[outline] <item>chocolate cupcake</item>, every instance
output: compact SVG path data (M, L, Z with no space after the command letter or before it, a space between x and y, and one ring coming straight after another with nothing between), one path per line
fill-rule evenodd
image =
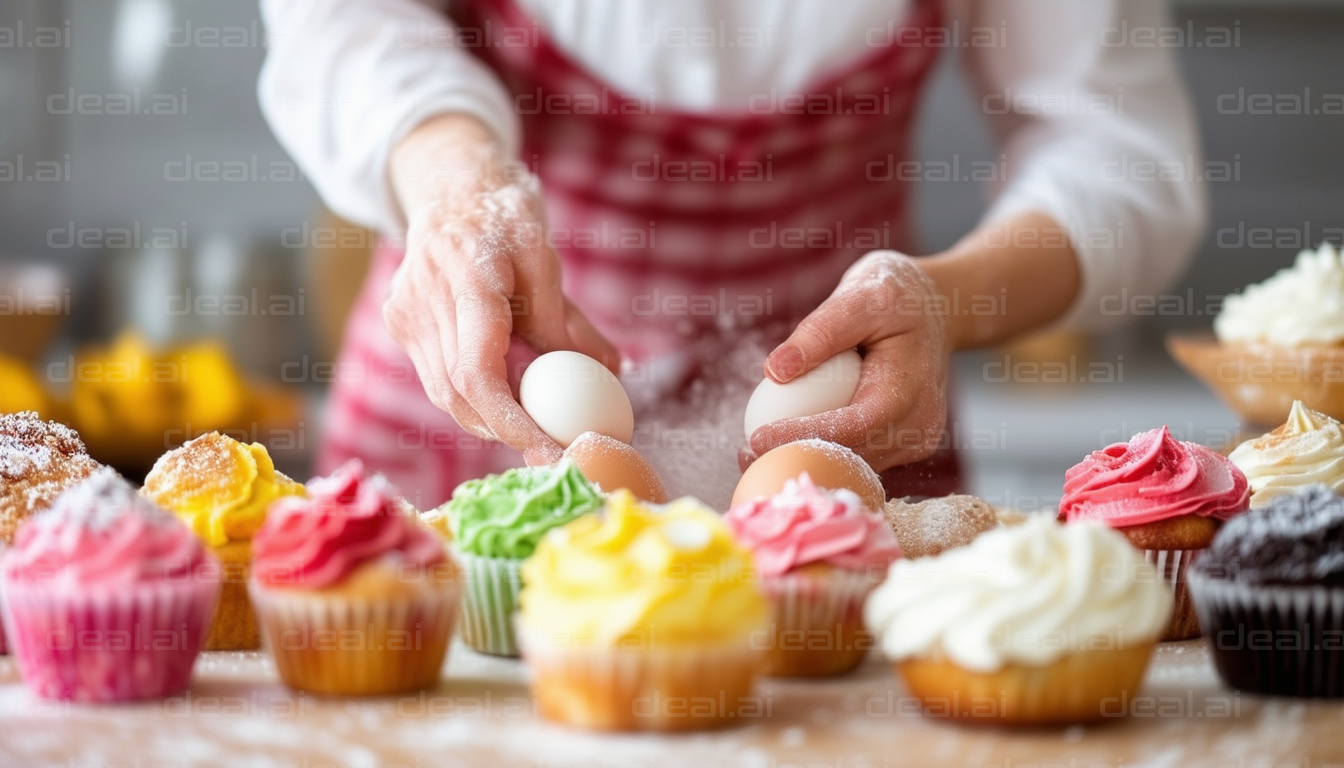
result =
M1189 569L1189 587L1221 678L1234 688L1260 693L1305 697L1344 697L1344 501L1322 485L1313 485L1294 495L1275 498L1268 505L1231 519L1221 528L1207 552Z

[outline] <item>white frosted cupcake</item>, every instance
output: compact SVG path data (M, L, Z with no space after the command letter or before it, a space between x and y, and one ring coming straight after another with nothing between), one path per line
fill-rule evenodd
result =
M987 531L971 544L931 558L895 561L886 582L869 596L865 611L866 624L879 638L879 648L891 659L910 690L923 701L926 712L969 724L1039 724L1085 722L1104 717L1103 700L1137 693L1153 647L1166 628L1174 600L1154 570L1122 535L1097 522L1062 524L1038 517L1020 526Z
M1338 494L1344 487L1344 425L1327 415L1307 408L1301 401L1294 401L1286 423L1260 438L1241 443L1228 457L1247 476L1252 492L1250 506L1255 509L1265 506L1277 497L1294 495L1312 484L1323 484Z

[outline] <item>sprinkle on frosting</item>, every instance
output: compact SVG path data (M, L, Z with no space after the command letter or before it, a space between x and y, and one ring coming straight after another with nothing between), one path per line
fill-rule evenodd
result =
M468 554L487 557L518 559L529 557L546 532L600 508L603 497L571 460L563 460L554 466L513 468L501 474L465 482L456 489L446 507L455 548Z
M361 461L352 459L327 477L310 481L307 498L289 496L273 503L265 523L253 539L253 576L264 585L318 589L338 584L361 564L392 553L408 565L426 567L446 560L446 551L437 536L420 525L405 509L398 494L380 474L366 479Z
M1344 587L1344 500L1322 484L1307 487L1297 494L1276 496L1265 506L1236 517L1220 529L1211 546L1192 567L1202 575L1256 585L1275 585Z
M895 560L886 582L870 595L865 607L865 623L879 638L880 648L893 660L943 655L966 670L991 673L1013 663L1029 666L1046 666L1069 652L1093 649L1115 649L1155 641L1166 628L1174 600L1154 568L1117 532L1096 522L1062 524L1039 515L1020 525L985 532L966 547L949 550L934 558Z
M823 562L842 569L860 571L871 567L884 568L901 554L896 538L882 516L866 510L858 496L849 490L828 491L817 487L805 471L798 478L788 480L782 491L770 498L760 497L738 504L723 519L738 541L752 551L757 571L763 576L778 576L805 564Z
M735 541L719 515L692 499L680 499L658 510L642 505L626 490L612 494L602 515L587 515L548 534L522 569L521 622L526 634L560 643L604 648L632 644L653 648L677 647L689 644L743 644L767 622L768 608L756 582L751 554Z
M1264 506L1278 496L1290 495L1309 485L1322 483L1337 492L1344 490L1344 426L1328 416L1305 407L1300 401L1295 401L1285 424L1260 438L1242 443L1228 457L1247 477L1253 492L1250 501L1251 508Z
M245 444L215 432L201 436L160 457L148 476L142 491L148 498L175 513L211 546L222 546L230 541L249 541L264 521L267 508L279 497L304 494L304 487L277 471L265 447L259 444Z
M1215 333L1221 342L1265 342L1281 346L1338 345L1344 342L1344 267L1339 250L1327 241L1316 251L1302 250L1291 268L1283 269L1262 283L1249 286L1241 293L1227 296L1214 324Z
M102 469L61 495L51 508L35 516L20 528L14 545L4 560L5 579L18 582L41 583L57 589L87 591L112 591L135 585L205 577L215 570L200 568L212 561L201 543L178 519L137 494L134 488L111 469Z
M1205 447L1173 439L1167 427L1135 435L1128 443L1118 443L1091 454L1066 472L1060 515L1067 520L1100 520L1113 527L1142 525L1187 515L1197 515L1225 520L1247 508L1250 489L1245 475L1223 456Z

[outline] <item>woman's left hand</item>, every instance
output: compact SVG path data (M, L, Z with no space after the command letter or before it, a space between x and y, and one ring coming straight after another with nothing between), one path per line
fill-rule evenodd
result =
M798 325L789 338L766 359L766 374L779 383L787 383L839 353L857 347L863 356L859 385L851 405L816 416L784 420L761 426L750 437L750 453L741 457L744 465L772 448L801 439L818 438L848 446L879 471L929 457L941 443L946 422L946 391L952 342L947 303L914 258L892 251L873 251L848 269L832 295Z

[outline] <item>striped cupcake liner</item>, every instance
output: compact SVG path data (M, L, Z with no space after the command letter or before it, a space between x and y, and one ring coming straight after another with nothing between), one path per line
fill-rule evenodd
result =
M518 607L518 598L521 587L521 559L495 558L472 555L455 550L454 555L462 567L465 578L460 633L464 642L475 651L497 656L516 657L520 655L514 627L514 615Z
M54 594L49 589L10 582L3 583L3 624L23 682L40 698L91 702L111 702L163 697L186 689L218 599L219 582L193 579L138 586L117 594Z
M1184 550L1159 550L1147 549L1142 551L1146 561L1156 569L1163 583L1171 589L1174 605L1171 619L1160 641L1176 641L1194 639L1201 635L1199 622L1187 588L1187 572L1190 566L1204 550L1200 549Z
M770 628L752 636L752 646L767 653L765 674L773 676L808 677L842 673L860 664L875 641L863 626L863 606L867 595L881 583L883 576L837 569L823 576L806 573L791 573L763 580L762 588L771 605Z
M1344 698L1344 588L1245 585L1192 574L1188 584L1220 678L1232 688L1266 694L1297 697Z

